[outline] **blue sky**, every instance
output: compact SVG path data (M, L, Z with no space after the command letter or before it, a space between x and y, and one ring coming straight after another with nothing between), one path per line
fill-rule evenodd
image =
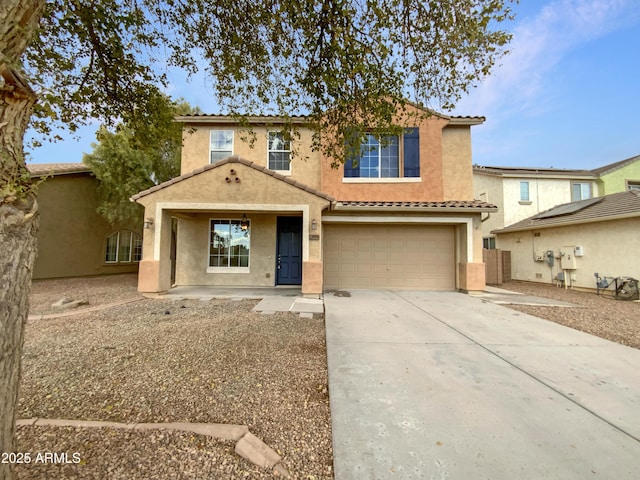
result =
M508 54L494 71L493 75L460 102L453 115L484 115L487 119L483 126L473 127L473 162L482 165L519 166L591 169L640 154L640 2L636 0L563 0L539 1L521 0L521 4L513 6L518 16L509 29L515 34ZM96 127L89 126L81 131L81 140L69 138L56 144L48 144L31 152L30 161L38 163L63 162L81 162L83 153L90 153ZM203 78L197 78L187 85L179 73L171 76L172 86L168 92L175 98L182 97L207 113L217 113L214 99Z

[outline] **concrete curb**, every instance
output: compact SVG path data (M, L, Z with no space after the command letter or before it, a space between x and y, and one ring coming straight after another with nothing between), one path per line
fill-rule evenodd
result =
M85 313L88 313L104 309L118 306L143 300L144 296L139 298L136 298L107 304L99 305L92 307L80 309L76 310L50 314L43 314L29 315L28 318L29 321L38 320L44 320L77 315Z
M236 442L235 452L252 463L260 467L272 469L274 474L290 479L290 474L281 463L282 457L257 437L250 432L247 426L241 425L194 423L137 423L131 424L115 422L60 419L49 419L33 418L16 420L16 426L44 426L90 428L113 428L127 430L145 431L156 430L167 430L188 432Z

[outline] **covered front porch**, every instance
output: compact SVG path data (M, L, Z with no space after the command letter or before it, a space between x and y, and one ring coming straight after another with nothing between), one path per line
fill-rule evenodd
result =
M299 286L304 296L319 296L322 291L322 267L320 234L322 211L329 207L330 199L285 178L277 178L271 173L240 159L230 159L194 173L182 176L137 195L134 199L145 206L145 223L143 253L139 271L139 291L146 293L164 292L175 286L271 287L279 286Z

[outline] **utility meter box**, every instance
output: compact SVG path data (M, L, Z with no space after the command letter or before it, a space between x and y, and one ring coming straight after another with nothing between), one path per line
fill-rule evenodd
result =
M561 250L560 267L564 270L574 270L577 268L574 250L576 248L573 246L563 246Z
M580 257L584 256L584 250L582 246L575 246L574 253L575 257Z
M545 253L545 260L547 264L551 267L555 266L554 265L554 252L551 250L547 250Z

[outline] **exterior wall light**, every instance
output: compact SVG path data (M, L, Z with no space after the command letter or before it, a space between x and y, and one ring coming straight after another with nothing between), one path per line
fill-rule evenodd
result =
M314 218L311 222L311 229L312 231L316 231L318 227L318 225L316 219Z
M151 217L147 217L144 222L143 225L144 229L150 229L153 227L154 223L154 219Z
M249 221L246 216L246 214L243 214L243 216L240 222L240 227L243 232L244 232L248 231L249 227Z

